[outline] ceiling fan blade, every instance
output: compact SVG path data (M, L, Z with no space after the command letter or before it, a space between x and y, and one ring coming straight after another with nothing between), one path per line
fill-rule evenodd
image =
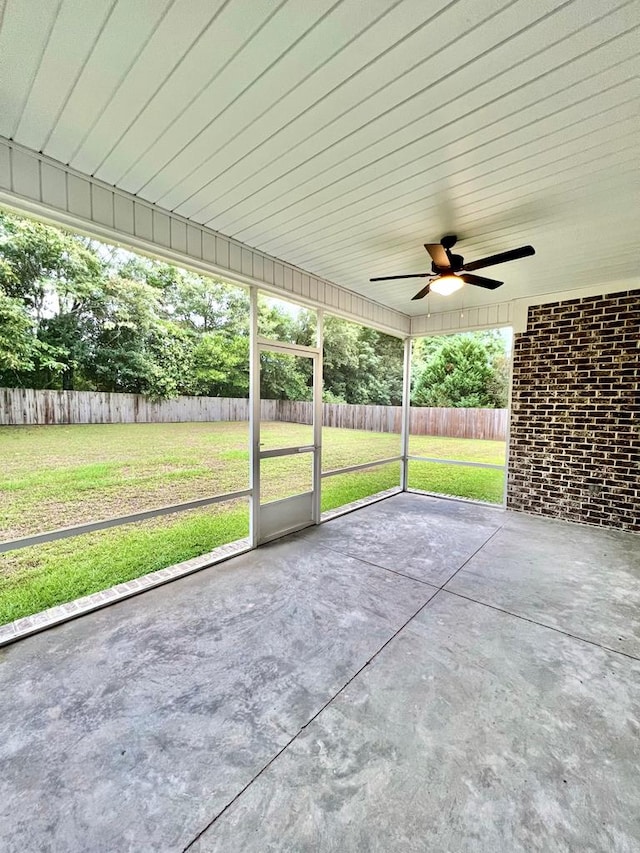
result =
M503 285L503 282L471 274L466 273L459 276L465 283L481 287L492 290L497 288Z
M522 247L493 255L479 260L464 264L462 268L465 271L471 271L529 256L534 255L535 251L532 246L528 245Z
M433 274L429 273L423 273L421 274L413 274L401 275L378 277L370 278L369 281L371 282L393 280L412 278L418 278L429 277Z
M425 297L430 291L431 281L425 287L420 290L417 294L412 297L412 301L421 299Z
M431 257L437 268L450 268L450 262L444 247L439 243L432 244L428 243L423 245Z

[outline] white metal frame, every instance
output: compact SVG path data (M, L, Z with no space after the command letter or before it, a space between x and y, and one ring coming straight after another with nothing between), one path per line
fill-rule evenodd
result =
M512 328L512 345L509 359L508 382L508 412L506 432L504 473L503 508L506 509L507 505L509 469L510 442L511 438L512 406L513 384L514 339L516 329Z
M504 470L504 465L468 461L464 460L455 460L422 456L418 455L409 455L408 459L412 461L422 461L446 465L455 465L465 467L470 467L500 470Z
M90 522L10 540L0 542L0 553L41 544L48 542L85 534L127 524L139 522L169 514L193 510L219 503L241 499L251 496L251 489L247 489L205 498L196 499L176 504L141 511L123 516L112 517L108 519Z
M323 310L396 337L407 336L411 326L410 317L304 271L280 259L271 257L228 237L113 187L0 136L0 204L16 212L172 263L178 264L202 274L217 275L248 289L250 294L250 386L249 489L110 519L37 534L38 543L72 536L156 516L243 497L250 499L250 540L252 548L257 545L260 483L259 458L259 365L256 361L258 336L258 291L317 310L317 346L309 349L319 354L314 369L314 388L320 389L314 407L315 482L313 516L315 523L321 522L322 436L322 374ZM33 536L3 544L7 550L35 544ZM278 342L282 352L290 352L292 348ZM375 467L376 461L364 467Z
M333 469L322 473L322 478L326 478L338 475L355 472L403 460L403 455L397 455L395 456L370 462L362 463L337 469Z
M313 453L313 489L311 495L311 524L322 523L321 496L322 480L333 476L360 471L399 461L403 463L402 471L406 470L407 453L405 438L401 455L327 471L322 471L322 443L323 337L324 311L318 307L316 345L311 347L263 338L258 333L258 294L263 289L252 285L249 289L250 301L249 327L250 345L249 368L249 488L241 490L150 509L130 514L48 531L0 543L0 553L137 522L164 515L197 509L218 503L248 498L250 507L249 541L252 548L270 537L260 537L260 460L274 457L301 453ZM288 354L295 354L312 358L314 367L314 437L312 445L308 445L260 450L260 352L265 350ZM409 377L407 372L410 356L410 338L405 338L405 396ZM403 410L403 424L407 423L407 413Z
M321 351L316 347L313 347L297 344L279 341L261 337L257 337L257 346L260 351L270 351L282 354L296 355L304 357L313 357L319 355Z
M314 488L312 510L312 519L317 526L321 521L322 459L323 400L323 352L324 330L324 311L318 308L316 320L316 348L319 356L314 360L313 389L314 389L313 408L314 440L315 448L313 478Z
M257 287L250 287L250 356L249 409L250 413L249 430L250 485L251 492L250 509L250 537L251 547L257 547L259 536L258 522L259 518L260 486L260 372L259 351L257 346L258 334L258 291Z
M402 456L401 477L401 485L402 491L408 491L408 472L409 450L410 420L411 369L412 344L412 340L409 336L404 342L403 381L402 413L401 428L401 452Z
M250 387L251 401L250 407L254 417L251 428L253 487L252 504L252 543L261 544L303 528L320 522L322 401L322 334L321 319L319 317L318 346L313 347L268 339L257 335L257 295L252 294L252 302L255 306L256 324L252 322L251 359L252 366ZM260 415L261 411L260 382L260 355L264 352L272 352L312 359L313 369L313 444L268 449L262 451L260 440ZM312 453L312 490L274 501L262 502L260 485L262 460L278 457Z

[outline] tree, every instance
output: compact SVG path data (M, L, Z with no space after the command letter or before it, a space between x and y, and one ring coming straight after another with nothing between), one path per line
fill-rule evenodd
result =
M509 401L510 371L509 360L505 352L496 354L492 358L492 364L493 372L488 383L487 389L491 397L494 399L496 408L507 408Z
M312 400L312 386L311 359L266 351L261 353L260 388L262 399L276 399L306 401Z
M313 367L311 359L299 356L267 352L261 352L260 363L260 381L261 395L264 399L311 400L313 392ZM260 336L272 340L309 346L315 343L316 320L314 312L260 295L258 301L258 331Z
M191 375L190 383L184 392L198 395L246 398L249 394L249 336L229 335L216 332L202 334L197 340L192 351Z
M1 384L54 388L137 392L159 397L187 394L247 397L249 382L249 298L246 289L51 227L0 212L0 380ZM414 403L446 405L506 405L508 368L501 336L493 333L476 333L473 345L457 344L469 336L423 339L414 346ZM402 399L403 345L399 339L333 316L324 318L324 400L349 403L399 405ZM262 296L258 304L259 334L264 337L306 345L315 343L316 320L314 312ZM278 399L311 399L312 360L270 353L263 356L261 376L262 396Z
M377 331L368 327L361 327L361 341L366 342L369 346L373 356L370 363L369 382L365 393L368 399L373 404L386 405L401 405L403 390L403 371L404 349L403 343L400 339Z
M218 278L209 278L156 261L134 258L121 267L121 271L133 276L161 292L155 311L175 328L181 330L190 350L188 365L184 365L181 379L178 385L179 393L212 396L247 397L249 389L249 296L245 289L232 286Z
M418 365L412 396L413 405L423 406L503 408L506 404L508 373L504 342L500 335L492 332L458 334L445 337L428 339L417 348L416 361Z
M191 330L196 334L206 334L223 330L228 336L239 335L249 336L249 297L247 291L241 288L232 286L218 278L208 278L172 268L172 280L166 276L167 283L165 288L164 307L168 318ZM159 262L154 262L154 278L158 278L155 267L160 266ZM146 282L152 284L154 280Z
M30 321L37 342L32 342L29 359L23 362L22 370L31 371L32 385L48 384L53 374L60 376L63 388L74 388L74 374L84 351L85 325L92 312L91 303L98 298L105 266L88 240L39 223L0 212L0 292L21 305ZM13 342L20 347L20 332L15 323L11 327L18 336Z
M162 293L147 283L117 277L103 281L103 302L93 317L95 325L84 363L84 375L92 385L100 390L147 394L156 398L170 397L179 394L190 369L193 339L184 329L162 317L160 308Z
M77 286L84 284L85 288L99 281L104 269L102 262L90 245L91 241L50 226L0 211L0 285L6 295L24 300L29 307L34 310L38 319L50 308L49 299L54 293L65 294L71 285Z
M33 360L35 356L32 322L21 300L10 297L0 291L0 377L6 382L6 377L24 371L29 371L33 369Z
M324 359L323 366L325 390L325 401L388 405L400 405L402 398L402 380L403 346L400 340L366 327L360 326L333 316L326 316L324 328Z

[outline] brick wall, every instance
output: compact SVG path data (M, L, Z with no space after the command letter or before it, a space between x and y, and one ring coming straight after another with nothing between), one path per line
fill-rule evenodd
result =
M512 410L507 499L508 509L640 532L640 448L638 414L640 410L640 291L632 291L531 307L529 313L527 332L515 335L514 346Z

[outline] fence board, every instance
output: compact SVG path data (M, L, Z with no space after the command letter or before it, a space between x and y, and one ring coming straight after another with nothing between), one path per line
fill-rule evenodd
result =
M180 397L171 400L153 401L141 395L100 392L42 390L3 387L0 391L0 425L43 425L66 424L246 421L249 417L248 400L236 398ZM422 408L412 407L410 417L410 434L504 440L507 429L507 409ZM401 407L327 403L323 405L323 426L390 433L401 433ZM263 400L261 411L263 420L312 424L313 403L304 401Z

